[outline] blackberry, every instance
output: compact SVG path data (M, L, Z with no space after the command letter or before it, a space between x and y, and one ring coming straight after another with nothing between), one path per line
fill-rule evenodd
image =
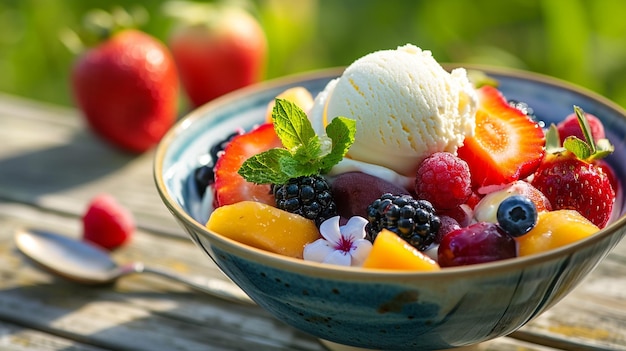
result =
M423 251L427 249L435 240L441 224L440 218L436 215L435 210L431 203L425 200L417 200L409 195L393 195L389 193L385 193L381 197L370 204L367 209L367 217L369 224L365 227L370 240L374 241L378 233L383 229L387 229L397 234L418 250Z
M201 198L206 193L206 188L214 183L214 167L220 154L234 137L243 133L243 131L236 131L227 136L226 138L219 141L217 143L210 147L209 152L210 159L208 163L198 167L194 171L194 179L197 191Z
M305 176L290 179L286 184L279 185L273 184L272 189L276 202L277 208L293 213L299 214L304 217L315 221L316 225L319 227L323 221L337 215L337 208L331 193L329 184L323 176L319 175Z

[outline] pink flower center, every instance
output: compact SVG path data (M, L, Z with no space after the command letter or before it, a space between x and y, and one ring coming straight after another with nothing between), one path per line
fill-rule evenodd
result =
M351 240L347 239L343 236L341 236L340 240L337 246L336 245L336 250L339 250L347 253L351 250L353 243Z

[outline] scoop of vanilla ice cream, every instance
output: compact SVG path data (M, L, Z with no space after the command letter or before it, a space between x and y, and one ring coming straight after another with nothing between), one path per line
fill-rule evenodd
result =
M349 66L339 78L332 80L316 98L310 114L316 132L320 133L331 119L340 116L356 120L356 140L348 152L347 157L360 161L387 167L403 175L412 176L420 162L429 155L438 151L456 152L466 136L473 134L477 104L477 95L464 69L458 68L449 73L433 58L430 51L423 50L413 45L408 44L393 50L382 50L364 56Z

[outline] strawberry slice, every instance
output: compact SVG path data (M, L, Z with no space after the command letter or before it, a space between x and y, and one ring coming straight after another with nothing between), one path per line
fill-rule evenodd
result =
M274 196L271 193L269 184L258 185L247 181L237 173L244 161L253 156L267 150L283 146L275 131L272 123L266 123L247 133L234 137L226 147L223 154L217 161L215 167L215 181L214 185L216 206L221 206L247 200L255 201L275 206Z
M458 156L467 162L472 176L472 184L476 187L509 183L516 180L525 178L534 172L539 165L545 153L545 137L541 126L519 110L510 106L499 90L490 86L485 86L478 89L479 108L476 114L476 124L474 135L465 139L464 144L458 151Z

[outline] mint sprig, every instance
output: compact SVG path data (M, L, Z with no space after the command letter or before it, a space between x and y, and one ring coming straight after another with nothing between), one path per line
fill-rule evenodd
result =
M284 99L277 99L272 112L272 119L275 130L284 147L271 149L251 157L244 162L238 172L247 181L258 184L285 184L289 179L326 173L343 158L354 141L356 129L355 121L347 118L341 117L334 118L326 128L326 135L320 136L316 134L305 112L292 102Z

